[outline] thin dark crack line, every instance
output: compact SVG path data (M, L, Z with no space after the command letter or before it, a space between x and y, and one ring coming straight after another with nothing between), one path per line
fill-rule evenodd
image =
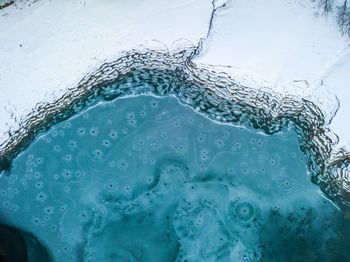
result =
M208 29L206 34L205 36L200 38L196 47L193 52L189 58L189 60L193 60L192 59L200 54L203 48L203 44L209 37L211 33L213 27L214 17L215 19L215 14L217 11L217 10L225 8L227 3L229 0L226 1L219 6L217 7L215 7L215 2L216 4L217 0L212 0L212 8L213 8L209 21Z

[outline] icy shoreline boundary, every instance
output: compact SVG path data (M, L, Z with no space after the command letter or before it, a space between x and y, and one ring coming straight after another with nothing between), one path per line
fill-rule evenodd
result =
M137 4L99 3L90 0L78 1L63 0L55 1L19 2L0 11L0 58L3 62L0 66L0 120L0 167L9 168L13 157L29 144L36 134L79 110L88 102L99 96L111 99L122 90L107 94L108 85L117 81L135 82L136 68L130 66L136 62L138 70L145 70L146 79L152 82L156 76L186 83L190 88L185 90L176 82L178 87L165 92L184 92L188 97L180 99L183 103L204 106L200 111L221 121L249 124L267 133L275 132L288 125L293 125L299 134L301 148L308 157L313 181L321 186L323 192L340 206L348 206L350 202L349 154L343 146L349 138L347 133L350 92L348 90L350 63L349 41L341 38L336 27L325 21L324 17L315 18L310 2L275 0L268 3L251 0L223 1L162 1L144 1ZM158 39L158 46L150 48L132 48L151 39ZM294 87L287 84L296 78L311 84L308 88L300 82ZM155 89L155 82L145 91L161 95L162 88ZM256 80L258 75L262 75L267 82ZM194 99L188 91L193 91L198 100ZM281 74L283 82L274 77ZM285 24L293 26L286 31ZM145 12L148 6L156 7ZM208 101L204 94L214 99ZM335 98L334 93L340 98L340 103ZM335 119L329 124L338 110ZM86 72L95 72L85 76ZM337 135L342 139L340 144ZM191 43L199 43L196 47Z
M301 149L308 159L308 168L311 175L312 182L319 185L321 190L335 203L342 208L350 207L350 152L335 149L338 142L337 136L329 130L325 116L320 108L314 103L300 96L278 93L263 85L259 88L247 86L233 79L229 74L219 71L214 67L194 64L190 59L195 47L191 50L177 50L170 52L166 50L153 49L134 50L126 52L116 61L103 64L98 70L82 79L79 84L53 103L41 104L22 123L19 129L12 133L10 139L0 146L0 164L3 169L10 168L11 160L19 153L26 148L35 137L57 123L70 117L84 108L102 100L110 100L123 96L134 96L142 94L153 94L159 96L174 95L183 103L209 118L219 122L253 127L267 134L275 133L284 128L294 128L298 134Z

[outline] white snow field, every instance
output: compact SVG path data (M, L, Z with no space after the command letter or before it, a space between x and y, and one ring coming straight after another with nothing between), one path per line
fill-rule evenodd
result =
M331 128L340 138L339 147L350 143L350 82L350 45L349 37L340 35L333 13L324 18L318 6L310 1L282 0L233 0L228 3L224 9L217 9L210 36L204 43L201 55L195 59L195 62L208 64L229 66L233 74L242 75L246 78L253 80L283 92L299 93L313 101L318 100L320 107L331 114L337 109L335 95L340 99L340 107L331 124Z
M160 46L164 45L170 49L183 38L196 45L200 38L206 35L210 18L213 10L212 2L208 0L135 0L131 1L91 0L82 1L76 0L64 0L56 1L42 0L31 4L27 1L20 2L0 10L0 144L8 138L8 132L10 128L14 129L18 128L18 120L31 112L38 102L50 102L64 94L68 89L73 87L83 76L97 68L106 61L114 61L121 52L143 44L147 46L158 45L151 40L157 40Z
M350 82L350 41L348 36L341 36L332 15L324 17L318 7L310 1L282 0L241 0L219 1L202 0L137 0L133 1L89 0L62 0L58 1L40 0L31 2L21 1L0 11L0 144L8 138L8 130L17 128L19 120L33 110L38 102L50 102L64 94L68 89L74 87L84 75L99 67L103 62L115 60L121 52L155 40L170 49L178 39L186 39L190 43L196 44L207 35L214 6L225 5L215 11L210 29L209 38L203 41L203 49L193 62L216 65L240 78L256 84L257 88L261 83L282 92L290 92L302 95L318 103L331 116L337 109L335 94L340 101L340 107L330 126L341 139L339 146L350 144L350 102L350 90L347 86Z

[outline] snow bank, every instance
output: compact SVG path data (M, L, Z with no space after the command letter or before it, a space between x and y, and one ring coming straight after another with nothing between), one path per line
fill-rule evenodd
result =
M349 40L347 36L342 37L335 22L334 14L330 14L327 18L321 15L322 11L316 4L310 1L280 0L265 1L261 0L236 0L228 2L225 9L216 11L210 36L204 43L201 55L195 59L195 62L209 64L230 66L225 69L238 76L243 74L245 79L257 82L256 86L265 85L283 92L298 93L309 99L314 101L331 116L337 109L337 103L334 94L340 99L340 108L333 121L331 126L341 139L341 145L350 141L350 120L345 116L350 115L350 106L348 102L350 95L347 86L350 82L350 55Z
M10 129L16 129L21 118L27 115L40 102L49 102L63 95L69 88L73 88L85 74L91 72L104 62L115 60L121 52L155 39L172 49L173 42L179 39L188 39L190 43L195 44L206 36L213 9L212 1L192 0L188 1L154 0L141 1L75 0L62 0L60 1L20 1L0 11L0 143L6 140ZM347 86L350 81L350 56L349 39L340 35L332 13L327 18L322 16L317 4L310 1L282 0L233 0L215 12L209 38L203 41L203 48L200 54L194 61L200 63L220 65L223 71L229 71L234 77L257 87L263 85L282 92L299 93L311 100L315 101L331 116L338 108L334 93L340 99L340 109L330 125L341 138L340 146L350 142L350 122L347 117L350 112L350 105L346 102L350 96ZM214 1L215 8L221 5L226 1Z
M195 0L165 1L149 0L122 1L94 0L61 0L57 1L19 2L0 11L0 144L8 138L8 132L10 128L14 129L18 128L18 121L30 112L40 102L49 102L61 96L83 78L83 76L100 66L104 61L111 61L117 58L121 52L156 39L170 49L174 46L174 42L180 39L187 39L190 43L197 44L200 38L206 35L212 11L212 1Z

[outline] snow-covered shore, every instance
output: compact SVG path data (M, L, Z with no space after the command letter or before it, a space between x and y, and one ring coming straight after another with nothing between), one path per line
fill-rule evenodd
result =
M188 1L158 1L154 0L144 1L140 0L132 1L92 1L64 0L60 1L38 1L30 5L26 2L19 2L0 11L0 144L8 138L9 128L16 129L20 120L33 110L39 102L51 102L63 95L68 89L73 87L87 74L97 68L106 61L113 61L123 51L142 45L150 46L159 45L166 48L176 48L177 43L197 44L201 37L206 35L213 8L211 1L192 0Z
M247 0L235 0L228 3L225 9L218 10L215 17L210 37L204 43L202 54L193 61L199 63L229 66L228 70L235 74L243 75L249 79L270 87L278 91L298 94L316 102L327 114L332 115L337 109L337 102L335 96L340 100L340 107L330 126L340 139L339 147L350 143L350 113L350 87L350 41L347 35L342 36L336 23L335 14L331 12L326 18L322 13L317 4L310 1L282 0L263 1Z
M147 0L126 1L63 0L61 1L36 1L30 4L26 1L20 1L0 11L0 144L8 138L10 129L15 130L20 122L39 103L51 102L60 97L69 89L75 87L82 77L100 66L103 62L115 60L121 52L143 44L154 46L159 45L171 49L178 43L186 43L195 45L207 35L214 4L210 1L191 0L187 1L165 1ZM330 116L337 109L335 94L340 99L340 106L337 114L331 124L331 128L341 138L340 146L350 143L350 122L347 116L350 112L350 92L347 86L350 81L350 50L348 37L341 35L331 14L325 19L316 5L308 1L284 0L260 1L246 0L227 1L225 7L215 11L209 38L203 41L203 48L199 56L193 60L197 63L220 65L224 70L283 92L293 92L319 102ZM215 6L221 5L226 1L214 1Z

